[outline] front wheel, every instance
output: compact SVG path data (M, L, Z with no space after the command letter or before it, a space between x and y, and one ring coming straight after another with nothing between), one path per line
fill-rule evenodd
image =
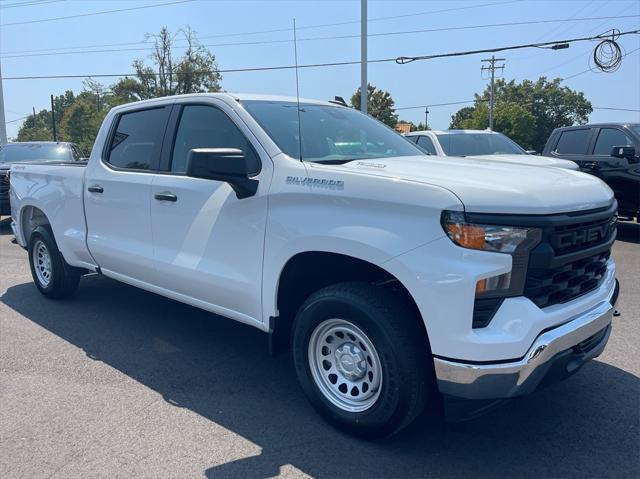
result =
M297 375L303 390L316 410L330 422L349 433L370 438L389 436L409 425L423 410L430 397L435 395L433 367L427 336L411 308L395 294L373 285L353 282L329 286L313 294L302 306L295 320L293 336L293 354Z
M38 226L31 234L28 247L30 267L34 283L42 294L48 297L57 299L71 296L77 290L81 274L79 270L68 265L64 259L58 248L50 228L46 226Z

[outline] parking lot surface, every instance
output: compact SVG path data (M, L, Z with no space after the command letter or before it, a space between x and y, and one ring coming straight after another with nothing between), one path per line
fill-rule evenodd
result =
M385 441L367 442L349 437L326 425L308 404L296 382L290 356L268 357L266 335L252 328L96 275L85 277L75 298L65 301L49 301L39 294L32 282L25 251L10 242L12 237L7 218L0 222L0 477L209 477L455 477L592 478L640 476L640 263L639 224L622 224L614 250L622 289L612 335L605 353L568 380L525 398L514 400L474 420L434 424L423 418L403 434Z

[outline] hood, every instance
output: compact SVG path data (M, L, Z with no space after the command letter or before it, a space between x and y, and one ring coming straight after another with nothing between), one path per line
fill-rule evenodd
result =
M514 154L498 154L494 155L486 155L468 156L468 158L480 159L490 161L496 161L506 163L510 163L523 164L533 166L542 166L546 167L550 166L575 170L579 169L578 165L573 161L543 156Z
M378 176L384 176L435 185L449 190L459 198L469 212L505 214L547 214L594 209L608 205L613 199L613 193L607 185L596 177L582 172L558 168L549 168L467 158L423 156L351 161L340 167Z

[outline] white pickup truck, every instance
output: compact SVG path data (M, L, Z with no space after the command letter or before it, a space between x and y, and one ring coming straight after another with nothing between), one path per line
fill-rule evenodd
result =
M328 102L224 93L179 96L117 106L106 116L87 164L14 164L10 175L13 227L18 243L27 249L35 285L46 296L57 299L74 293L83 274L95 272L256 327L268 333L273 351L291 347L299 383L315 408L332 423L352 433L372 438L397 433L442 394L471 399L515 397L570 374L602 351L609 337L618 288L610 252L616 233L616 204L611 190L597 178L577 171L429 156L383 124L352 109Z
M537 156L534 151L526 151L511 139L500 133L488 130L454 130L442 131L430 130L410 132L405 135L408 140L415 143L429 155L465 157L490 161L548 167L554 167L579 170L578 164L569 160L544 156Z

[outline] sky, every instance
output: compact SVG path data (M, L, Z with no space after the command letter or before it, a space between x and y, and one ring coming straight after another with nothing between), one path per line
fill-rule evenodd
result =
M147 59L149 43L145 43L145 33L156 33L165 25L172 33L190 26L215 55L220 70L294 64L293 18L297 26L299 65L360 60L360 0L309 1L143 0L0 0L0 53L8 137L14 137L22 121L13 121L49 106L49 95L82 90L82 78L40 79L10 79L25 76L121 74L132 72L133 59ZM537 0L409 1L368 0L369 60L445 53L588 36L616 28L622 31L640 28L640 0ZM391 62L368 64L368 82L391 93L397 108L415 107L396 111L404 121L424 121L424 105L469 101L488 84L481 72L481 61L487 54L420 61L402 65ZM640 109L640 35L630 35L617 40L627 55L616 73L586 72L566 80L564 84L585 94L595 108L589 121L640 122L640 112L602 109L606 108ZM567 50L531 49L503 52L498 55L506 60L501 76L508 80L566 77L589 70L595 42L574 43ZM328 100L337 95L348 100L360 84L360 65L299 69L300 97ZM223 73L222 86L225 91L291 95L296 93L295 72L291 70ZM447 129L452 115L465 104L429 107L429 125L435 129ZM524 25L494 26L501 23L550 21L562 21ZM117 78L95 78L107 86ZM94 13L129 8L125 11L99 14ZM611 19L579 20L594 17L616 17Z

